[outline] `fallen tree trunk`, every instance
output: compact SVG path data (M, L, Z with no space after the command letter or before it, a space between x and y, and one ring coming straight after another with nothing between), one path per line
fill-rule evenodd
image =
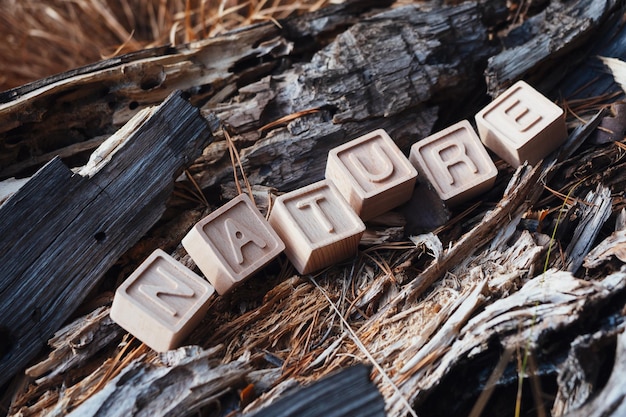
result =
M216 300L204 323L187 340L207 349L185 350L188 360L167 362L127 340L118 345L120 333L104 313L85 317L57 336L50 357L26 371L37 383L24 392L13 386L11 413L24 415L92 411L115 398L141 396L137 407L159 414L145 394L125 385L118 373L133 370L161 393L163 380L150 379L157 374L178 375L182 391L196 383L194 360L210 351L225 366L237 363L237 380L220 392L207 391L211 401L244 410L244 400L232 394L253 380L265 394L246 409L251 412L283 394L282 388L319 378L358 359L377 362L373 378L384 395L388 415L426 414L468 413L483 389L508 390L517 383L515 364L508 364L492 385L484 383L503 352L520 359L525 349L539 364L520 379L548 379L560 391L553 413L573 412L592 397L596 383L583 371L570 378L566 372L578 372L579 354L568 346L577 330L594 335L604 320L615 320L611 336L621 324L617 314L624 289L622 268L614 263L617 252L600 246L601 257L587 258L610 217L625 205L618 195L625 181L619 147L590 147L583 143L601 122L601 115L574 132L561 154L536 167L524 167L515 174L500 162L500 179L492 191L465 213L459 209L444 218L435 236L413 239L425 246L399 241L369 247L350 265L338 265L314 281L294 276L282 261L236 292ZM505 2L492 0L450 5L413 5L373 12L368 2L353 2L282 22L280 27L265 23L192 45L141 52L3 94L0 177L27 171L56 151L75 156L81 142L94 147L142 107L160 102L172 88L180 88L211 122L218 120L223 128L190 169L195 180L209 196L207 211L236 193L231 149L236 148L245 175L259 193L274 188L285 192L322 178L328 149L376 128L385 128L402 149L448 123L471 115L495 93L519 77L541 77L543 91L574 90L588 84L595 94L615 88L588 83L596 74L583 66L576 76L562 69L567 56L585 60L596 36L619 43L626 32L618 26L621 2L554 2L500 39L497 30L509 24ZM582 170L568 201L568 220L556 217L563 202L543 188L548 185L565 195L572 189L571 171ZM98 328L100 333L91 350L68 351L67 346ZM160 242L175 248L174 234L159 226ZM581 383L590 388L575 401L563 400ZM584 339L610 350L613 336ZM78 375L70 388L58 389L65 375ZM342 313L336 314L319 292L321 288ZM527 217L542 210L550 214L534 223ZM596 202L583 202L585 195L597 188ZM180 247L174 256L193 267ZM602 205L603 214L586 209L586 204ZM391 231L405 224L381 220ZM57 145L54 151L41 146L48 139ZM443 400L450 391L463 401ZM548 235L559 225L556 244ZM620 398L613 383L607 395ZM555 256L557 244L562 245L564 257ZM358 346L348 329L352 329L362 344ZM595 225L588 231L583 216ZM254 369L266 373L255 380ZM559 368L548 366L560 357ZM90 371L79 370L92 360ZM569 16L563 27L558 16ZM513 65L512 55L524 65ZM177 217L192 209L182 207ZM583 259L589 269L579 270Z

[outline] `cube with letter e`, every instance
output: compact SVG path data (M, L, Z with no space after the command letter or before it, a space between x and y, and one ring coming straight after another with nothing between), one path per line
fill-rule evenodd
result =
M519 81L500 95L491 103L481 110L475 117L480 137L485 146L511 165L516 168L526 161L533 165L560 146L567 137L567 132L563 110L525 82Z

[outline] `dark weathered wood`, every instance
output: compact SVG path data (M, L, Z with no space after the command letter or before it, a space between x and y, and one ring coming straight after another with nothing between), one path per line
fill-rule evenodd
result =
M457 6L432 8L418 5L412 5L386 11L364 19L343 32L330 44L316 53L310 61L265 78L239 90L238 101L203 107L219 115L236 143L241 144L241 156L247 176L252 183L273 186L284 192L323 178L327 153L333 147L378 128L385 128L402 150L408 151L408 145L430 134L437 121L440 103L456 106L476 94L482 78L482 66L489 56L497 52L499 46L489 42L487 30L482 21L495 12L480 3L469 2ZM227 151L216 142L215 151L207 154L207 163L197 165L194 169L203 187L228 183L232 176ZM268 124L289 116L293 119L269 128L262 128Z
M253 417L288 417L292 416L313 417L349 417L354 416L385 417L384 402L381 395L369 378L370 368L361 364L346 369L318 381L293 393L286 395L275 402L260 410L249 415Z
M173 90L182 90L188 95L193 105L200 105L209 102L218 103L228 99L237 92L238 86L253 82L279 68L286 56L296 60L308 55L309 49L318 50L330 34L358 20L360 15L375 6L383 7L392 1L353 0L311 14L286 21L282 29L272 22L253 25L212 38L174 47L166 46L125 55L47 78L0 94L0 179L16 174L18 169L41 166L41 156L53 154L58 150L67 155L78 151L75 145L112 134L142 108L160 104Z
M98 392L78 407L62 399L53 412L59 413L64 409L70 408L72 412L66 415L77 417L150 416L160 417L192 415L203 407L215 403L234 387L245 387L247 374L251 371L250 365L244 362L233 362L226 364L219 364L215 357L220 349L216 348L205 350L193 346L167 352L160 355L151 363L135 360Z
M3 353L0 364L0 386L28 362L72 313L113 263L155 224L165 210L165 203L173 188L173 180L201 151L210 141L212 136L207 121L177 92L150 114L144 114L145 119L136 131L129 131L114 144L114 152L101 155L105 159L82 170L83 175L71 172L58 158L52 161L38 172L27 184L0 207L0 262L3 266L0 272L0 329L2 333Z
M571 52L578 47L583 47L591 35L598 31L619 2L614 0L584 0L572 2L549 2L548 6L539 14L530 18L517 28L513 29L503 41L507 47L500 53L490 58L485 72L489 95L495 96L517 80L525 76L544 86L553 86L567 73L560 68L568 67L585 58L584 54L577 55ZM569 56L566 61L559 61L565 55ZM560 69L556 71L547 71L550 67ZM537 68L542 67L542 71L537 72Z

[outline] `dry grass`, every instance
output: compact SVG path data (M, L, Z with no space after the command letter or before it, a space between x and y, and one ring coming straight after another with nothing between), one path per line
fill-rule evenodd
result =
M280 19L294 13L312 11L329 4L327 0L85 0L5 0L0 3L0 57L3 67L0 73L0 92L47 76L118 55L146 48L168 44L179 44L214 36L237 27L263 21Z

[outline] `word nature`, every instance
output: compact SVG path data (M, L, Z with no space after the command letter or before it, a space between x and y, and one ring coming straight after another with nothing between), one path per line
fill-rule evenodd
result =
M117 290L110 313L113 320L154 350L163 351L177 347L206 314L209 299L215 291L221 295L243 282L283 252L300 274L308 274L355 255L365 227L364 222L409 201L419 176L433 186L441 200L450 206L462 203L490 189L495 182L497 170L485 147L516 168L527 160L532 165L559 147L567 137L563 110L521 80L475 115L478 135L466 119L413 144L408 160L384 130L377 130L330 150L323 180L277 197L267 221L247 195L240 195L197 223L182 240L183 246L207 279L202 278L159 249L149 256Z

